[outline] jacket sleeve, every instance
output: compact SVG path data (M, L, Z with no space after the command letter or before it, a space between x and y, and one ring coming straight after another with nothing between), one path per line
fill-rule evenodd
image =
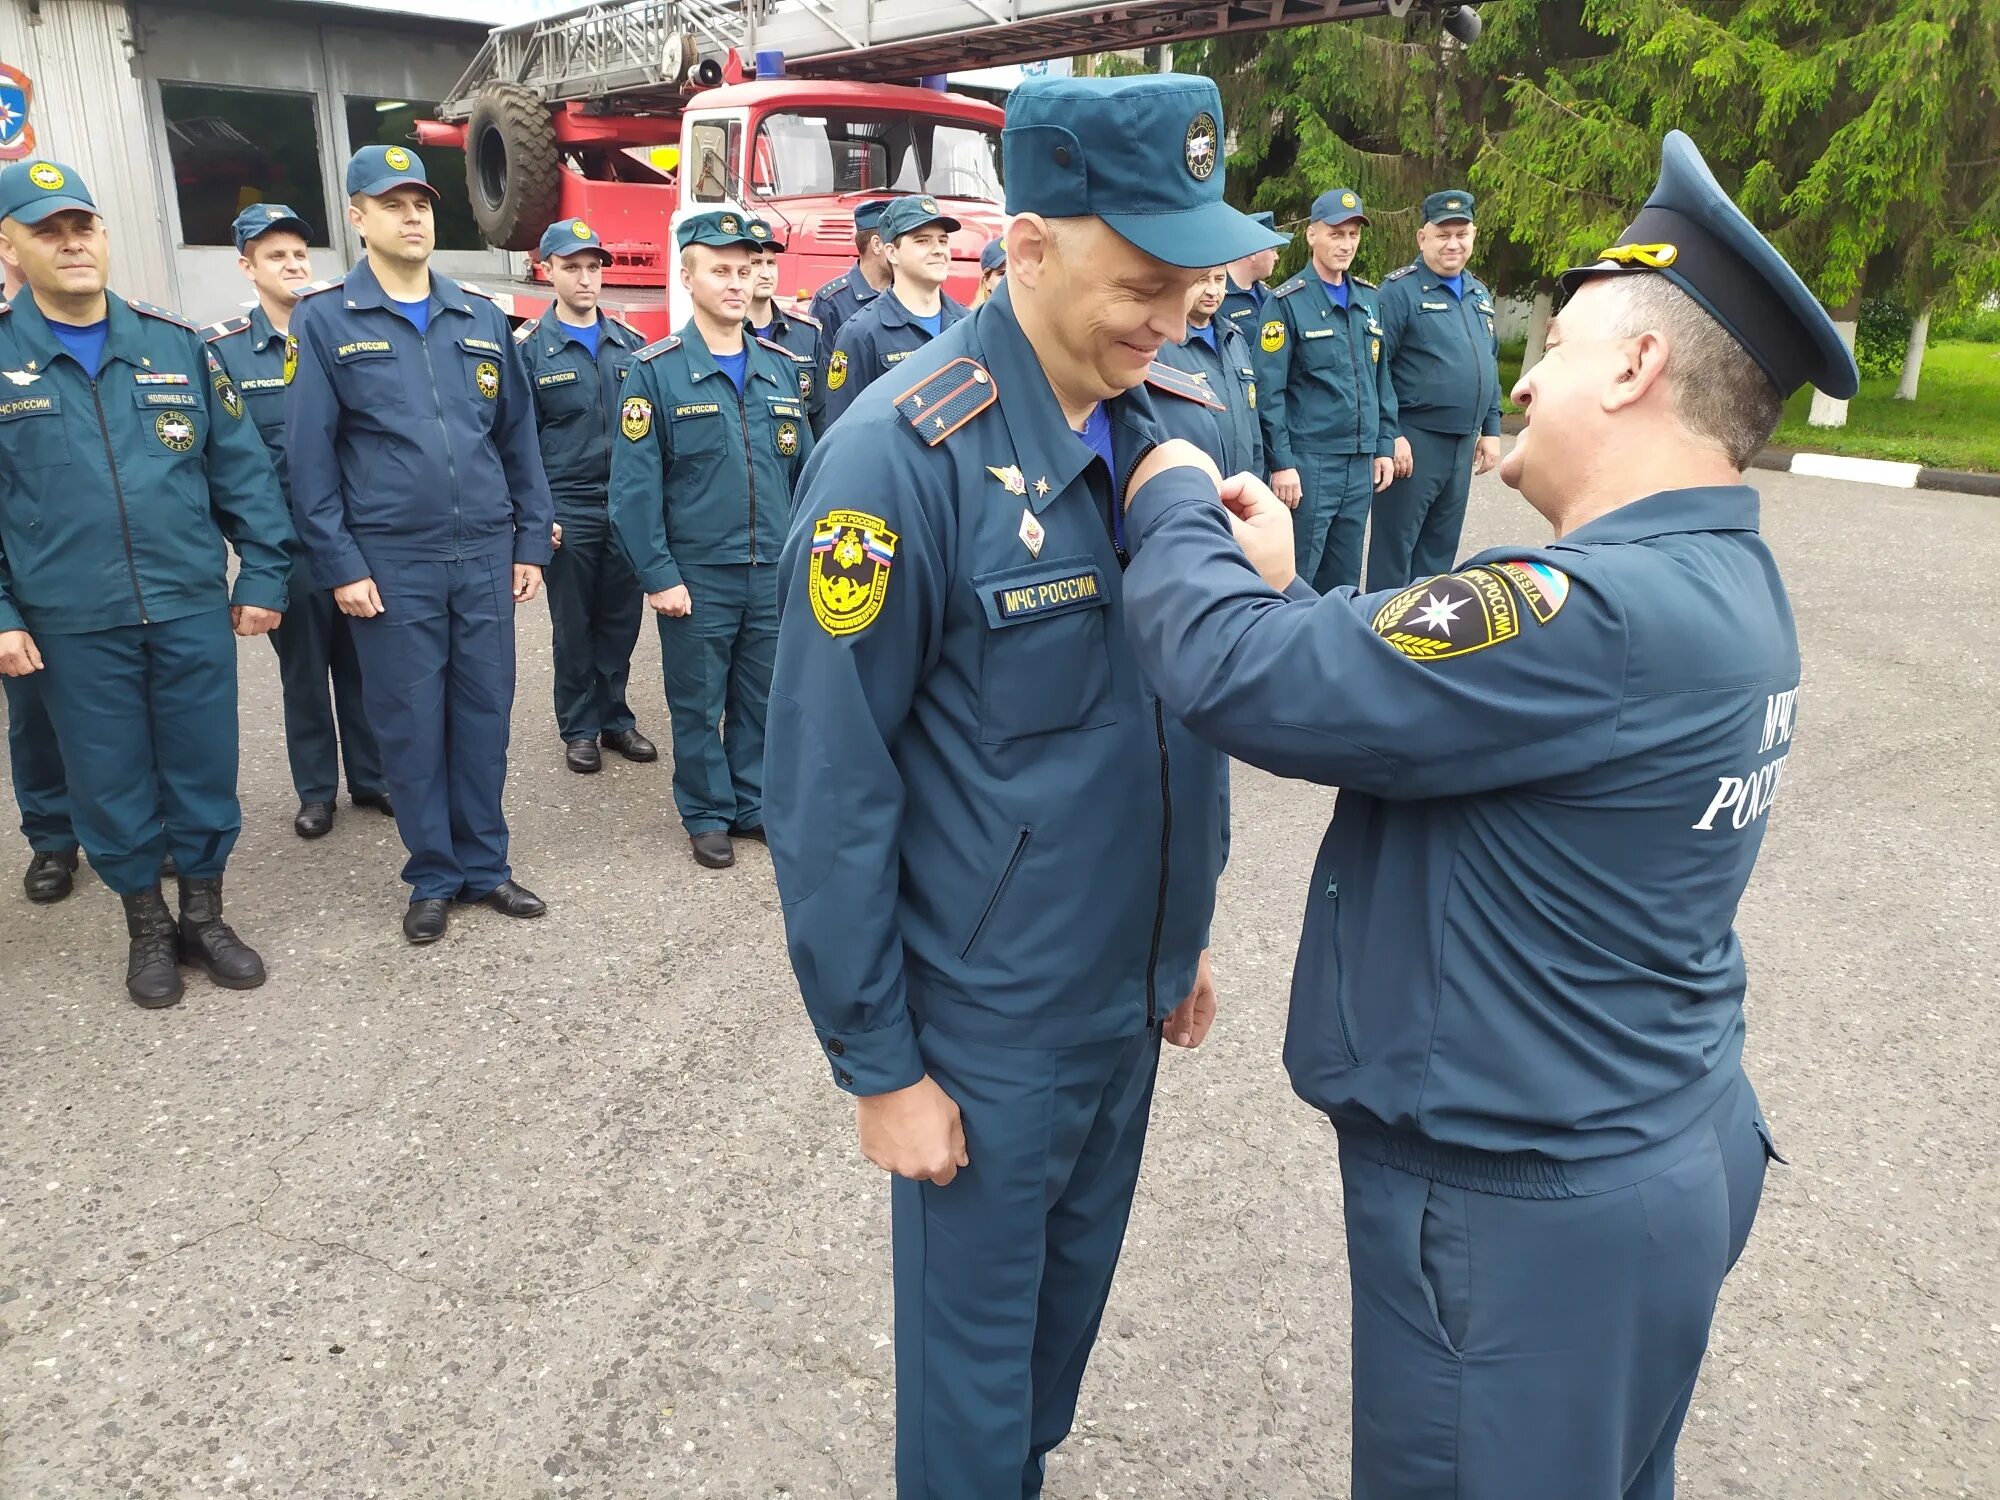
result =
M1295 341L1294 332L1283 312L1284 300L1274 296L1267 300L1265 311L1268 315L1258 323L1253 363L1259 388L1258 419L1262 431L1267 469L1270 473L1298 467L1297 458L1290 446L1288 427L1288 385L1290 363ZM1277 320L1284 329L1283 341L1276 351L1266 350L1261 324Z
M851 319L841 329L829 359L826 380L824 421L828 426L843 414L871 378L867 373L874 359L872 342L867 339L865 326L860 319ZM845 366L838 388L833 384L833 364L835 358L844 358Z
M1493 320L1493 331L1490 337L1490 355L1492 363L1494 394L1490 407L1484 416L1481 430L1482 436L1493 437L1501 434L1501 401L1504 393L1501 388L1499 369L1499 343L1497 335L1498 317ZM1490 290L1485 293L1488 301L1493 301Z
M519 348L513 343L511 331L495 307L494 314L504 351L501 361L501 386L493 436L508 482L514 521L514 562L546 568L552 557L555 512L541 453L534 398Z
M1378 425L1375 457L1393 458L1395 440L1400 431L1400 416L1399 401L1390 373L1390 353L1385 312L1382 306L1382 299L1378 298L1375 321L1384 331L1373 372L1377 388L1378 410Z
M782 904L790 956L808 1014L841 1089L871 1096L910 1086L926 1073L908 1013L902 939L898 923L900 832L907 792L893 750L922 681L936 667L942 633L949 542L937 533L912 438L878 424L834 427L806 469L794 522L781 562L779 636L771 691L764 788L765 825ZM860 628L835 633L822 621L813 574L814 546L862 545L858 530L873 520L895 539L878 615ZM885 460L884 447L906 450Z
M1502 562L1369 596L1344 587L1313 601L1299 602L1268 589L1237 545L1210 480L1183 468L1152 479L1132 504L1126 531L1136 552L1124 579L1127 621L1140 668L1164 702L1192 731L1228 753L1272 772L1399 800L1459 795L1547 779L1599 765L1612 749L1624 696L1626 633L1623 611L1613 595L1557 572L1564 595L1545 620L1529 609ZM1423 630L1396 630L1427 609L1442 611L1463 640L1490 639L1446 654L1409 655L1395 640L1421 649ZM1482 624L1480 594L1491 610Z
M282 611L288 606L291 560L287 549L296 537L272 458L237 392L233 413L220 393L233 387L219 359L192 334L208 372L206 398L209 432L205 458L209 501L219 527L239 557L239 567L231 595L232 604Z
M802 367L810 381L811 389L805 401L807 421L815 437L824 431L826 418L825 363L827 352L825 347L823 329L813 329L813 340L807 354L807 363Z
M326 340L314 301L308 297L295 310L290 334L296 345L295 371L286 393L286 435L293 519L316 584L329 590L369 577L371 570L347 528L338 457L339 406L326 351Z
M1379 321L1384 331L1380 372L1380 388L1390 393L1383 405L1383 413L1378 434L1378 451L1393 456L1395 442L1401 435L1400 410L1400 393L1396 392L1391 371L1394 355L1406 330L1407 308L1403 297L1398 294L1392 283L1384 287L1379 304Z
M5 556L4 543L0 543L0 632L25 630L26 626L12 595L11 570Z
M634 438L621 417L619 434L613 439L608 501L609 516L618 544L634 568L644 592L652 594L679 586L683 579L669 552L665 513L665 482L673 461L671 403L662 401L654 362L637 361L624 384L623 400L643 399L651 403L646 432Z

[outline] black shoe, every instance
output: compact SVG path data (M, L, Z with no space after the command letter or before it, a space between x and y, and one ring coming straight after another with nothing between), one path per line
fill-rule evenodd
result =
M441 898L423 898L410 901L403 920L403 933L412 944L427 944L437 941L445 934L448 923L449 902Z
M745 839L767 844L765 830L761 823L757 825L745 826L733 826L729 831L732 838Z
M691 835L690 840L693 858L706 868L719 869L731 867L734 862L733 847L728 833L720 831L710 831Z
M179 930L165 903L159 886L122 897L130 940L127 982L128 992L135 1003L145 1008L164 1008L179 1001L185 989L179 970Z
M532 892L511 879L502 883L476 900L509 917L527 919L544 915L547 909L546 904Z
M34 851L30 863L23 877L23 887L28 900L36 904L52 904L70 895L74 884L74 874L79 864L79 851L73 848L66 851Z
M566 742L565 761L571 771L581 773L593 773L602 769L602 758L596 741L587 739Z
M244 990L260 987L266 981L266 971L259 955L239 938L232 928L222 920L222 879L199 880L182 877L179 881L180 937L184 961L204 970L215 983L229 989Z
M354 806L375 808L385 816L394 818L394 811L390 796L386 791L363 793L350 793L350 799Z
M629 761L641 763L655 762L658 758L658 747L635 729L604 733L599 737L603 747L614 751Z
M335 813L334 803L325 801L302 802L294 819L294 831L300 838L310 840L325 836L332 829Z

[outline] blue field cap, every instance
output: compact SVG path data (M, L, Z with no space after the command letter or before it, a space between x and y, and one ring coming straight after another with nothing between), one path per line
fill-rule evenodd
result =
M782 253L786 248L786 242L774 224L769 220L761 216L752 216L749 221L749 233L760 248L771 249Z
M1349 188L1337 188L1321 194L1313 203L1310 215L1311 222L1334 225L1357 220L1364 225L1370 224L1362 200L1357 192Z
M1423 222L1427 224L1459 220L1474 221L1475 198L1469 191L1461 190L1442 190L1429 194L1423 201Z
M594 229L584 219L571 217L559 220L547 227L538 244L536 257L544 262L556 255L570 255L586 250L596 251L608 261L612 258Z
M1854 397L1859 379L1856 361L1827 312L1785 260L1742 213L1719 185L1692 140L1677 129L1665 135L1658 184L1634 221L1596 263L1562 272L1557 281L1566 293L1595 276L1660 274L1689 294L1732 335L1786 397L1808 382L1835 400Z
M12 163L0 172L0 218L13 218L25 225L32 225L55 213L67 210L81 210L95 214L98 210L81 176L74 168L42 158Z
M244 208L231 224L233 242L239 254L244 253L249 243L266 233L280 228L289 229L310 243L314 232L311 225L286 204L258 203Z
M739 245L750 248L761 248L765 241L754 236L750 227L754 220L734 210L719 210L688 217L676 229L677 244L681 250L697 244L718 248L726 248Z
M345 179L346 193L380 196L401 185L419 185L435 199L439 193L428 181L423 163L416 153L400 145L370 145L357 150L348 163Z
M980 268L982 273L1005 268L1007 257L1004 238L992 241L983 248L980 259Z
M853 220L857 231L878 230L883 215L892 199L871 199L860 204L854 209Z
M1184 268L1216 266L1285 243L1281 236L1224 202L1224 142L1220 94L1212 80L1192 75L1155 74L1113 78L1029 78L1011 93L1002 137L1006 206L1009 213L1033 212L1051 217L1097 216L1126 241L1163 262Z
M960 221L944 214L935 198L921 195L907 195L890 201L882 215L879 227L884 239L891 242L936 223L952 233L962 228Z

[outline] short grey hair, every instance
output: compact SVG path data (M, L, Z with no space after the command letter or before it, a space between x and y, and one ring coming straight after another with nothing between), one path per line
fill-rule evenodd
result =
M1625 295L1614 337L1633 337L1650 330L1665 335L1671 351L1667 374L1675 415L1690 435L1719 447L1739 471L1747 468L1775 432L1783 414L1784 397L1739 341L1684 290L1661 275L1638 275L1617 278Z

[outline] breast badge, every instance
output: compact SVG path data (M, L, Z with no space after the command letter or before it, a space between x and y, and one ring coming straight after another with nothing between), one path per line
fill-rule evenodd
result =
M475 368L475 382L480 395L489 401L496 399L500 389L500 373L496 364L490 361L482 361Z
M874 622L883 607L898 538L879 517L837 508L815 523L809 577L811 603L815 618L829 635L837 637L857 633Z
M176 411L165 411L157 416L154 424L156 435L162 444L174 453L186 453L195 446L197 433L193 421L183 413Z
M779 455L789 458L796 455L799 449L799 437L796 423L789 421L781 421L776 427L776 445Z

